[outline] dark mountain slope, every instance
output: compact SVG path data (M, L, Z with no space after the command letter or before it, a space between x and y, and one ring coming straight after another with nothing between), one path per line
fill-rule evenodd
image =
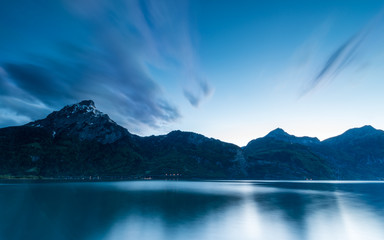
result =
M179 173L184 176L193 177L226 178L240 178L246 176L245 167L246 164L241 152L240 148L233 144L225 143L215 139L208 138L202 135L190 132L174 131L166 135L146 137L141 139L142 154L147 160L146 164L148 169L151 169L151 173L158 174L175 173Z
M50 130L40 128L25 126L16 127L0 129L0 174L20 176L27 175L52 176L73 176L96 175L120 175L135 174L137 169L133 169L136 162L141 162L142 157L137 154L137 147L128 139L124 139L124 144L119 144L117 141L112 144L103 144L94 140L81 140L76 137L63 134L59 134L53 137Z
M244 148L244 156L246 157L248 165L248 173L250 178L259 179L296 179L300 180L309 179L329 179L333 178L331 169L327 165L323 159L311 151L311 149L307 146L296 143L289 142L270 137L267 135L266 137L253 140Z
M338 136L324 140L320 146L313 147L313 150L325 158L330 166L335 169L337 176L342 179L379 179L384 178L384 131L375 129L371 126L362 126L364 127L351 129Z

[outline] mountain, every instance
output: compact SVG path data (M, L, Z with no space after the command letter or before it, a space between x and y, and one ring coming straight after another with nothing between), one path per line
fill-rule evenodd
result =
M296 137L287 133L283 129L277 128L264 137L250 141L244 149L244 155L247 160L249 177L256 179L332 179L333 175L331 170L320 156L314 153L308 145L316 144L320 144L320 142L317 138L301 137Z
M266 135L265 138L272 138L276 140L279 140L290 143L295 143L305 145L309 145L321 143L320 142L318 138L306 137L297 137L293 135L291 135L287 133L282 129L281 128L277 128Z
M51 132L53 136L64 134L69 136L73 136L77 137L81 140L95 140L102 143L112 143L122 138L129 135L128 131L111 120L108 115L103 113L96 109L94 102L91 100L86 100L77 104L66 106L59 111L55 111L47 116L45 119L39 120L26 124L26 126L43 128Z
M384 178L384 131L375 129L371 126L362 126L364 127L351 129L338 136L324 140L321 145L312 149L327 160L330 166L335 169L337 176L348 179L371 179Z
M384 131L375 129L375 128L369 125L367 125L360 128L356 128L350 129L338 136L327 139L323 141L324 144L333 145L353 145L360 144L368 139L375 140L381 140L384 134Z
M297 137L277 128L265 136L251 141L243 148L192 132L173 131L166 135L142 137L130 133L97 109L93 101L86 100L51 113L46 118L32 122L22 126L10 127L0 129L0 178L33 176L42 177L99 176L103 178L112 178L124 176L128 178L142 178L148 176L160 178L179 177L185 178L226 179L293 179L297 180L310 179L384 179L384 131L368 126L351 129L340 135L323 141L309 137Z
M338 136L321 141L316 138L304 137L297 137L289 134L279 128L274 130L262 138L252 140L244 149L244 156L246 157L249 168L248 173L250 177L266 179L297 179L301 176L314 179L349 179L353 180L368 179L384 179L384 131L375 129L371 126L362 126L364 127L351 129Z
M142 151L142 155L146 157L148 166L147 169L151 169L151 174L158 175L162 175L165 173L178 173L186 176L199 178L203 177L216 178L242 178L246 176L245 169L245 161L242 157L242 150L237 145L222 142L218 140L206 137L202 135L190 132L173 131L166 135L146 137L140 139L140 144Z
M60 110L49 114L46 118L29 123L23 126L3 128L0 132L0 175L7 176L17 176L34 175L50 177L65 176L127 176L136 177L151 176L164 177L172 174L185 177L212 178L223 178L244 176L244 161L241 157L241 149L235 145L207 138L200 134L175 131L163 136L141 137L131 134L124 128L115 123L105 114L97 110L93 101L87 100L79 103L67 106Z

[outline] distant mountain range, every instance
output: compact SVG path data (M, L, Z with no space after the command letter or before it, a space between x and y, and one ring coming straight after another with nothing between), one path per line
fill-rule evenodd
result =
M97 110L93 101L87 100L64 108L50 114L44 119L35 121L22 126L10 127L0 129L0 178L27 177L42 177L65 178L87 176L102 178L124 177L133 179L146 177L159 178L237 179L293 179L297 180L314 179L380 180L384 178L384 131L368 126L349 130L338 136L321 141L317 138L293 136L278 128L265 136L251 141L243 148L198 134L191 132L173 131L166 135L145 137L136 136L117 124L105 114Z

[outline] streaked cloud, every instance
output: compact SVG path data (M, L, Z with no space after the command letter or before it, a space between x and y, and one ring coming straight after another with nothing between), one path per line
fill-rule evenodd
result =
M192 106L197 107L200 105L202 100L208 97L213 93L213 89L212 87L207 80L202 78L198 78L193 81L188 82L189 86L184 87L184 95ZM193 86L190 85L193 84Z
M74 34L78 31L86 32L87 38L70 42L58 39L55 49L50 49L51 54L43 54L18 60L13 60L0 62L0 91L1 111L13 112L15 117L20 116L19 121L43 116L52 110L85 99L93 99L97 106L109 113L113 119L138 133L145 128L157 128L181 118L181 114L178 108L167 96L166 90L162 86L161 80L152 75L148 69L149 65L168 71L173 71L186 78L179 79L184 87L180 91L189 92L193 100L186 96L187 100L195 106L210 93L208 81L199 79L201 73L190 31L187 1L148 1L133 0L129 1L87 0L63 0L61 8L71 20L79 23L79 29L69 30L67 34ZM29 106L32 110L28 111L19 104L9 105L12 101L16 103L30 102L34 104ZM10 123L0 119L0 127ZM27 35L24 41L28 41Z
M383 23L382 19L384 15L384 11L382 11L374 18L357 33L344 42L333 52L332 52L316 75L309 81L306 87L302 93L304 95L316 88L319 85L324 82L331 81L334 79L347 68L355 61L359 51L369 35Z

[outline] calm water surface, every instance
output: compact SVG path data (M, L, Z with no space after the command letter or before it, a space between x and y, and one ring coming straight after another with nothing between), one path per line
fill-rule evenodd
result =
M54 239L93 240L150 239L157 240L174 239L215 239L310 240L347 239L384 240L384 183L378 182L283 182L249 181L190 182L170 181L134 181L130 182L13 184L0 184L0 240L27 239L50 240Z

